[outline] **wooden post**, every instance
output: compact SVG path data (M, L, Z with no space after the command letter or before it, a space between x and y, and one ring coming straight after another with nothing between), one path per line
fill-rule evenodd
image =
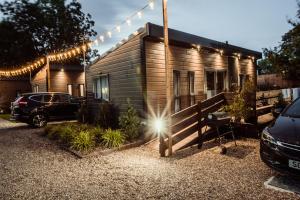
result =
M168 156L171 156L172 154L172 140L171 121L171 98L172 90L171 86L172 78L172 69L170 65L169 64L169 44L168 25L167 5L167 0L162 0L163 8L163 15L164 35L164 39L165 59L165 67L166 79L165 77L166 83L166 103L167 109L166 107L167 113L167 126L168 146Z
M50 77L50 63L48 55L46 58L47 75L47 92L51 92L51 88Z
M201 112L202 110L201 101L198 101L198 107L197 105L198 115L198 149L201 149L203 143L202 138L202 116Z

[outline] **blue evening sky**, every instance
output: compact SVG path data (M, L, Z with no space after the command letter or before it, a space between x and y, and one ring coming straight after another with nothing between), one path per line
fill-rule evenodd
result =
M228 41L232 44L259 51L263 48L270 48L278 45L281 40L281 36L292 27L286 21L290 18L294 19L297 11L297 4L296 0L204 0L168 0L169 22L169 27L223 42ZM78 0L82 4L84 12L91 14L95 23L95 29L99 34L104 33L109 30L132 14L135 11L147 4L148 0ZM98 47L101 53L114 46L116 43L129 35L147 22L162 24L162 17L161 0L156 0L155 10L146 10L142 19L133 20L130 27L127 26L121 27L121 33L113 32L113 37L105 41L102 45ZM1 4L4 0L0 0Z

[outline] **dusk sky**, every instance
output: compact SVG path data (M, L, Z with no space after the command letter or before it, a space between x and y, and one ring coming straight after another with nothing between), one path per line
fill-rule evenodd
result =
M277 46L281 40L281 36L292 27L286 21L290 18L295 19L297 8L296 0L252 0L248 1L242 0L168 0L169 23L169 27L179 30L216 40L224 42L227 41L232 44L260 51L264 48ZM95 29L99 34L106 29L110 29L121 21L125 20L131 13L140 8L148 2L147 0L79 0L82 4L84 11L91 14L96 23ZM102 50L111 47L116 43L143 25L147 22L162 24L162 17L161 0L156 0L155 10L147 10L142 20L135 20L130 28L123 29L122 33L114 36L111 40L106 42Z
M196 0L168 0L169 23L169 27L179 30L216 40L223 42L228 41L232 44L259 51L264 48L276 47L281 40L281 36L288 31L291 27L286 21L291 18L295 19L297 8L296 0ZM95 23L95 29L99 34L104 33L123 21L134 12L147 4L148 0L79 0L83 7L83 12L91 14ZM101 53L112 47L118 42L129 35L147 22L162 24L162 17L161 0L156 0L155 10L146 10L142 19L133 20L130 27L122 27L121 33L113 33L113 37L105 42L99 49Z

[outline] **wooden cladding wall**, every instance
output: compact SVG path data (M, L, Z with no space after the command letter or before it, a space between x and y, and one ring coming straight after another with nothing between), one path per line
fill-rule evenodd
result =
M170 65L172 65L173 69L180 72L180 82L181 110L190 106L189 96L189 89L188 72L190 71L195 73L195 92L196 102L205 99L204 90L204 73L205 69L222 70L227 69L228 63L228 57L222 56L218 53L214 53L205 51L200 51L200 52L196 49L180 47L176 46L170 46ZM146 40L145 43L146 65L147 101L153 106L155 110L159 107L162 109L164 108L166 100L165 94L165 72L164 51L164 47L163 43ZM174 108L173 102L172 107ZM173 88L173 81L172 86Z
M29 80L0 80L0 108L3 109L8 112L9 111L10 103L16 99L17 93L23 93L30 92L31 90L30 84Z
M41 92L46 92L47 90L47 81L46 79L47 67L43 67L34 77L32 77L31 83L32 89L33 91L33 87L37 85L38 85L40 93Z
M78 71L54 71L52 69L50 75L51 91L56 92L63 92L67 93L68 92L67 85L70 84L72 85L72 95L75 96L79 96L79 86L80 84L84 84L84 72Z
M55 70L51 70L50 75L50 81L51 87L50 91L55 92L63 92L67 93L68 92L67 87L68 84L72 84L73 88L73 95L78 97L79 93L79 89L78 91L79 84L84 84L84 72L78 71L79 70L70 71L72 70L65 71ZM41 70L33 77L31 82L32 88L37 84L39 88L39 92L47 92L47 72L46 74L47 68L45 67Z
M144 102L142 84L143 86L142 71L142 53L141 48L142 44L141 39L141 35L137 35L132 38L127 42L107 55L91 66L87 70L87 81L88 99L89 109L91 109L94 114L100 101L94 99L93 88L93 80L97 77L102 74L108 74L109 78L109 94L111 102L118 106L121 112L125 111L127 107L127 99L130 99L131 104L141 113L145 112L144 111Z

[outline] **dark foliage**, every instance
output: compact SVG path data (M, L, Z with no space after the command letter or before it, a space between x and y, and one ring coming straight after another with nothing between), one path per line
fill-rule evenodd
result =
M36 57L64 49L73 47L74 44L81 44L84 37L86 41L91 37L96 35L96 32L93 30L94 22L91 18L91 15L83 13L81 9L81 4L75 0L68 1L64 0L15 0L10 2L6 1L0 5L0 10L4 17L0 24L0 60L1 66L10 66L23 64L26 62L31 61ZM96 52L90 52L87 59L96 54ZM80 62L79 58L70 62L72 63L76 63Z

